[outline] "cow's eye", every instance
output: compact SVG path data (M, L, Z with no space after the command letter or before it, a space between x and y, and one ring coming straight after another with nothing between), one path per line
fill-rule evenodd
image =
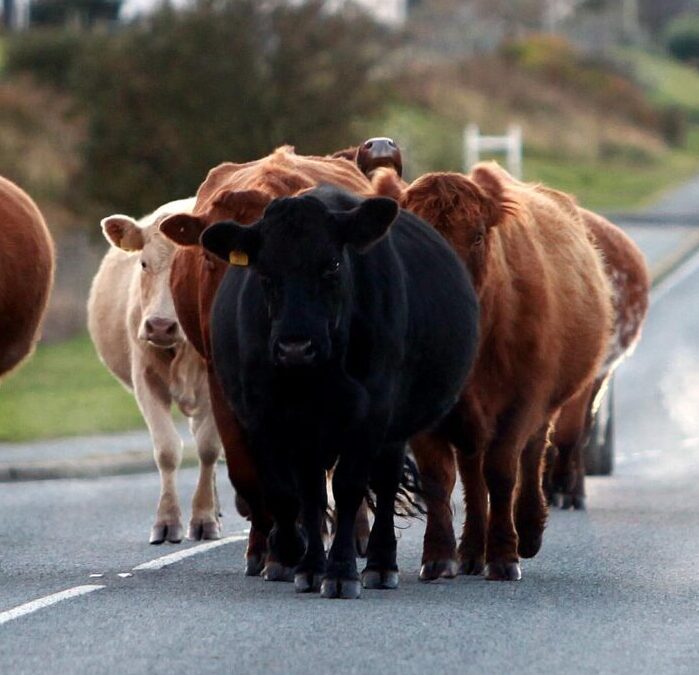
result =
M483 244L484 240L484 235L480 233L475 236L475 237L473 241L473 244L477 246Z
M141 266L144 271L147 267L147 263L145 261L141 260Z
M340 262L336 260L332 262L326 266L323 272L323 278L330 278L337 274L340 268Z

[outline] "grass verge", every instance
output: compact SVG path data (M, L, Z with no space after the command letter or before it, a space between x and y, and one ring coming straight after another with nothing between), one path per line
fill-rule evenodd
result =
M0 384L0 441L15 442L46 438L128 430L144 426L143 421L134 399L111 375L98 359L87 335L58 344L44 346L40 345L30 361Z

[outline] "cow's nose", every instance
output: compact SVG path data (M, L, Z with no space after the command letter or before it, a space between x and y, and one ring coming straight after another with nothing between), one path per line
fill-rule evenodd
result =
M311 340L281 340L277 342L275 353L276 360L278 364L286 366L301 366L310 365L316 359L317 352Z
M357 153L357 163L361 171L366 174L381 166L393 168L397 172L399 176L402 176L402 158L401 153L395 141L389 138L372 138L364 142Z
M145 332L148 340L156 344L171 344L176 340L178 329L178 322L171 319L159 317L151 317L145 321Z

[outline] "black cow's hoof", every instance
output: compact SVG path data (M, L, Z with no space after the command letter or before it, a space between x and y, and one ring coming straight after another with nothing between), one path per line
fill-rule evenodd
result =
M294 577L294 586L297 593L317 592L321 589L322 574L310 572L302 572L300 573L296 573Z
M452 559L441 559L443 560L428 561L423 564L420 571L419 576L420 581L429 582L441 578L454 578L458 572L458 565L456 561Z
M245 576L259 576L263 570L265 566L264 561L264 557L258 554L253 554L246 558L246 563Z
M267 563L263 571L263 575L266 581L281 582L290 582L294 581L294 568L285 566L278 562L273 561Z
M183 539L183 526L179 523L174 523L170 524L162 523L156 523L151 530L149 542L156 545L164 543L166 541L170 543L180 543Z
M217 540L221 538L221 526L219 522L215 521L193 521L190 522L188 530L187 538L194 541L205 540Z
M356 579L346 579L326 577L321 583L320 592L321 597L328 599L356 599L360 597L361 591L361 582Z
M399 582L399 574L397 570L381 570L367 569L362 572L361 578L363 588L368 589L385 589L392 590L398 588Z
M574 495L572 499L572 505L575 510L586 511L586 497L583 495Z
M518 562L497 560L489 562L487 566L486 579L490 581L517 581L521 579L521 569Z
M485 567L484 559L481 557L470 557L462 560L461 564L459 566L458 571L459 575L476 576L483 574Z

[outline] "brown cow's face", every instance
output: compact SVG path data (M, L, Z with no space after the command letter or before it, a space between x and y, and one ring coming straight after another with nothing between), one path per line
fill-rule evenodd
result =
M401 205L430 223L450 242L470 271L477 291L481 288L487 275L489 253L491 246L492 230L509 210L508 204L504 202L494 186L487 185L487 189L469 178L459 174L438 173L426 175L418 179L405 190L401 197Z
M105 235L113 246L138 256L139 272L139 290L141 314L141 320L138 330L138 338L157 348L173 348L183 341L184 337L176 314L169 282L175 246L158 231L159 217L146 217L139 223L126 216L112 216L101 221Z

